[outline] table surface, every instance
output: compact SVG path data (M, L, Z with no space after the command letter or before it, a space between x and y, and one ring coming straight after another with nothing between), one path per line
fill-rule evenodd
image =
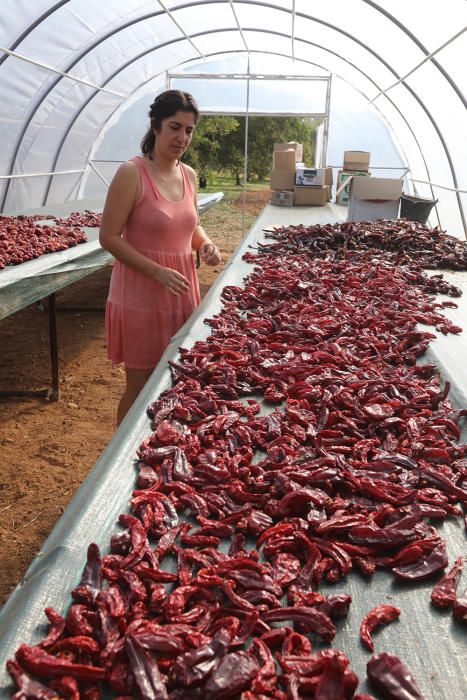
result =
M0 698L10 697L9 678L5 671L5 663L21 642L35 643L45 634L43 609L50 604L63 613L70 603L69 592L79 582L88 544L94 541L106 552L111 533L115 532L118 514L127 511L135 476L134 463L136 451L141 442L151 431L146 412L147 405L172 384L167 360L177 359L179 346L189 347L197 340L207 338L210 330L203 320L221 311L220 292L225 285L238 284L253 268L241 259L243 253L263 238L263 229L272 225L299 223L334 223L344 218L347 209L330 204L322 208L308 207L284 208L268 204L196 311L172 341L144 389L31 565L24 579L11 595L0 614ZM399 583L387 572L378 571L370 582L354 574L328 589L334 592L350 592L353 599L349 616L338 624L338 632L333 644L349 655L351 666L362 681L358 692L370 692L365 681L366 667L370 654L363 649L358 639L359 624L364 614L374 606L383 602L396 604L402 609L400 621L379 630L376 649L398 654L409 666L427 700L463 700L466 696L467 654L465 628L453 623L451 615L434 609L430 605L431 582L408 585ZM439 336L422 361L436 361L443 376L449 377L455 388L452 398L454 404L467 406L467 379L464 359L467 355L467 338L465 333L458 336ZM450 561L467 551L463 523L450 519L439 529L446 539ZM467 273L446 274L463 288L465 296L460 299L459 308L445 311L455 322L465 323L467 299ZM464 429L463 442L467 436Z
M88 239L86 242L59 252L44 255L16 266L8 266L0 271L0 320L100 269L113 261L113 256L101 247L98 240L99 228L83 227ZM40 214L64 217L76 211L84 212L85 210L102 211L102 201L78 200L73 202L16 212L12 215L20 213L30 215ZM223 199L223 192L211 193L198 196L198 205L201 214ZM49 220L48 225L54 225Z

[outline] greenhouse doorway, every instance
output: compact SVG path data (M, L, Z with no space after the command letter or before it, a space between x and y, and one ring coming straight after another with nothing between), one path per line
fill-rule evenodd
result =
M303 144L306 156L314 161L306 164L312 167L326 167L331 91L331 75L270 75L248 71L244 73L167 73L167 88L184 90L195 95L203 117L196 138L200 141L204 139L203 147L209 151L209 135L216 133L222 138L222 129L226 140L230 136L235 153L230 155L228 173L212 167L212 173L204 172L199 163L192 162L200 177L199 187L203 191L230 189L225 200L242 209L242 236L246 234L252 222L251 217L259 213L269 199L269 178L274 142L278 140L297 141L294 137L294 123L297 127L296 134L309 134L309 140ZM323 124L323 137L320 142L319 152L316 152L316 127ZM238 135L243 141L240 169ZM209 133L209 127L218 131ZM282 96L278 100L278 88ZM277 104L283 104L279 110Z

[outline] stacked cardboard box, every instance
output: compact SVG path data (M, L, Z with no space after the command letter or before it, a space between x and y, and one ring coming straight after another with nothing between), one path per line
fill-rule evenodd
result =
M291 148L295 150L296 156L296 162L301 162L303 157L303 145L297 142L291 141L292 142L280 143L274 143L274 152L287 150Z
M270 185L271 189L271 203L281 206L293 206L293 192L295 181L295 177L296 163L300 161L302 157L303 149L302 144L295 142L287 143L275 143L273 154L273 169L271 173Z
M293 206L294 202L294 191L278 190L273 190L271 193L271 197L270 202L275 205L282 206Z
M296 167L295 178L295 186L315 186L322 187L325 183L325 176L324 169L320 168L306 168L300 165Z
M398 216L400 198L402 193L402 180L391 178L370 178L358 176L353 179L350 197L347 221L372 221L378 219L392 219Z
M295 195L294 204L298 204L321 206L325 206L326 202L331 200L331 194L333 179L332 167L316 168L307 168L303 166L302 168L297 168L296 177L296 183L294 189Z
M370 153L363 151L344 151L343 170L346 171L362 171L366 172L369 170L370 158Z
M309 168L302 162L303 152L303 145L296 142L274 143L273 162L273 167L270 184L271 188L271 203L281 206L306 205L323 206L331 199L332 175L332 168Z
M327 199L327 188L325 185L325 172L323 168L308 168L301 164L296 169L294 189L294 205L325 206Z
M336 191L336 203L342 205L348 205L350 197L352 182L354 177L369 177L370 173L368 172L370 160L370 153L363 151L344 151L343 165L342 169L338 171Z
M327 194L328 190L327 186L316 186L308 185L300 186L294 186L294 205L323 206L325 206L327 201Z

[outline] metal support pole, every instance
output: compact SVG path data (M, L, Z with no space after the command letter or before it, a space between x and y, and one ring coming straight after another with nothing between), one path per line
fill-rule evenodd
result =
M330 76L327 83L326 96L325 110L326 114L324 121L323 141L322 146L322 150L320 158L320 167L322 168L326 167L327 163L327 154L328 140L329 128L330 106L331 88L331 84L332 76ZM316 153L315 156L316 159Z
M90 160L88 163L89 166L95 173L104 183L108 188L110 186L110 182L105 179L104 177L94 165Z
M56 315L56 296L53 292L48 298L49 333L51 362L51 381L52 385L48 392L48 397L50 401L58 401L59 397L59 373L58 350L57 322Z
M51 364L51 385L48 389L26 390L0 390L0 397L42 397L47 398L51 401L59 401L59 374L58 351L58 341L56 317L56 301L55 292L47 297L48 301L49 333Z
M248 155L248 139L249 117L249 106L250 84L250 80L247 76L247 88L246 103L245 126L244 151L244 177L243 200L242 225L243 229L243 237L246 233L246 199L247 177ZM248 63L247 67L248 75L250 74L250 59L248 55Z

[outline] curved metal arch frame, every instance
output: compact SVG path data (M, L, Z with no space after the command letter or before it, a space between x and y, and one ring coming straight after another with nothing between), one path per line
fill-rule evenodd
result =
M371 7L376 11L380 13L399 28L402 32L406 34L426 56L431 55L429 51L415 35L411 31L389 12L372 0L361 0L361 2ZM14 50L31 32L37 26L42 23L45 19L71 0L62 0L33 22L14 42L10 47L10 50ZM457 85L437 60L432 57L431 62L442 74L449 83L464 105L467 106L467 101L462 92ZM312 19L319 22L319 20L303 13L297 13L295 9L295 0L293 0L292 9L279 7L270 3L260 1L246 3L256 5L265 6L287 12L292 15L293 21L296 15ZM175 11L200 4L198 3L188 2L173 8ZM210 3L228 3L233 8L232 0L209 0ZM0 58L0 66L8 58L8 54ZM336 28L329 23L322 22L334 30ZM238 4L245 3L245 0L234 0ZM292 45L294 40L294 33L292 30ZM235 12L233 13L238 24ZM348 35L353 41L354 37ZM292 46L292 59L294 52ZM241 33L241 27L238 28Z
M121 31L137 23L166 14L162 9L161 11L144 15L136 19L131 20L113 29L105 35L74 57L72 61L66 66L63 72L67 73L89 53L102 43ZM52 91L65 76L58 76L37 99L30 109L28 117L25 118L23 127L18 137L14 150L10 159L9 171L12 173L21 144L29 126L30 118L38 109ZM3 211L9 191L10 181L6 185L0 206L0 211ZM66 0L60 4L60 7L70 1ZM7 54L4 58L8 58Z
M262 6L299 16L322 24L333 30L341 33L351 40L357 43L363 48L369 51L391 72L398 78L400 77L395 70L374 51L366 46L359 40L344 30L340 29L325 21L314 17L305 13L297 13L293 10L276 6L272 3L259 1L252 4ZM115 34L132 25L160 15L165 14L164 10L158 12L147 14L123 24L119 27L114 29L106 35L99 38L99 40L75 57L71 63L66 67L64 72L68 72L89 52ZM25 125L18 139L10 164L10 170L12 172L22 140L27 129L29 118L25 119ZM35 112L40 104L43 102L57 84L61 78L60 77L52 83L46 91L30 110L29 115ZM184 9L188 7L193 7L196 3L189 2L179 6L175 9ZM207 4L215 4L228 2L230 0L208 0ZM2 203L2 209L8 196L9 182L6 187ZM413 39L427 55L428 52L414 36ZM55 6L54 11L63 6L67 2L62 2ZM235 0L240 4L246 0ZM42 17L50 16L51 11ZM387 12L389 19L394 19ZM404 31L403 25L397 24ZM30 32L23 32L23 37ZM373 3L372 7L376 8Z
M382 14L393 23L411 39L415 44L426 56L431 55L429 51L413 33L408 29L398 20L386 10L377 4L372 0L360 0ZM430 58L431 62L441 73L454 90L464 106L467 108L467 99L457 85L439 62L433 57Z
M38 26L46 19L50 16L56 11L71 0L62 0L55 5L55 6L44 13L30 24L13 43L9 48L10 50L14 51L21 42ZM6 54L0 57L0 68L3 63L9 56L9 54Z
M253 3L245 3L266 7L302 17L309 20L314 21L342 34L373 54L396 78L400 78L396 71L374 51L368 47L361 41L344 30L336 27L330 23L312 16L305 13L296 13L294 9L283 8L263 0L258 0ZM103 36L85 50L81 52L65 67L64 72L68 72L83 58L95 48L115 34L134 24L165 14L164 10L146 14L125 23ZM39 106L62 78L63 75L54 81L29 110L29 114L25 121L25 125L17 141L10 163L10 172L12 172L20 146L32 114L37 110ZM416 38L388 13L380 9L385 16L392 21L414 41L427 56L428 51ZM70 1L64 0L55 6L53 10L43 15L41 21ZM206 0L205 4L219 4L230 3L230 0ZM200 3L188 2L178 6L177 10L192 7ZM28 28L14 44L15 48L24 37L28 35L32 29ZM1 209L4 206L8 192L9 184L8 182L2 202ZM362 0L377 10L379 9L371 0ZM236 0L239 5L247 0ZM41 22L37 21L30 28L37 26ZM455 86L457 94L462 94L459 89ZM9 56L4 56L4 60ZM405 85L403 80L401 84Z
M98 93L96 90L82 105L73 118L61 140L53 163L52 170L55 170L58 160L60 156L60 152L71 128L81 113L89 103ZM142 53L138 56L133 58L108 77L104 85L114 78L118 73L132 63L146 55L152 51L184 39L179 37ZM424 110L432 123L439 136L447 157L449 163L452 169L453 166L447 146L435 122L419 97L409 88L408 88ZM379 90L379 87L372 78L354 64L346 59L342 59L336 52L330 52L347 62L360 72ZM268 34L273 34L287 38L287 34L279 32L273 32L270 30L259 30L256 28L244 28L244 31L261 31ZM461 217L465 232L467 228L461 202L460 195L456 192ZM51 176L47 185L43 200L43 204L45 207L52 183L53 176ZM296 37L296 41L317 46L321 49L329 51L326 47L323 47L307 40ZM389 97L385 96L397 110L408 126L407 121L400 111ZM212 33L214 31L195 33L194 38ZM431 179L429 170L423 157L424 164L427 172L428 179ZM225 28L221 31L236 31L235 28ZM388 67L390 71L397 75L389 66ZM419 148L418 140L416 141Z
M394 69L375 51L367 46L361 41L344 30L335 26L325 21L304 13L295 13L295 14L308 20L322 24L337 32L346 36L352 41L356 43L369 52L389 70L396 78L400 77ZM412 95L420 105L427 115L437 133L446 155L455 187L459 187L455 170L450 154L443 136L436 122L430 112L421 99L412 88L403 81L401 83ZM413 40L427 56L428 52L423 46L409 30L408 30L391 15L375 4L370 0L362 0L378 11L379 11L397 26ZM293 11L287 8L280 7L268 2L257 1L253 3L256 6L263 6L291 14ZM459 208L464 228L467 232L467 226L459 193L456 193ZM64 140L63 138L55 155L54 164L58 160ZM186 3L175 8L177 10L192 6L199 3ZM208 0L207 4L215 3L214 4L227 2L224 0ZM19 141L15 150L14 161L15 161L21 142ZM458 95L459 93L457 87L450 79L449 82ZM435 61L433 61L439 69L444 74L444 69ZM8 185L5 189L5 196L2 206L4 206L8 190ZM192 35L195 37L200 35L212 33L209 31ZM73 119L64 137L65 139L75 119ZM49 181L47 188L47 196L50 189L51 182ZM102 37L98 43L105 41L106 37ZM240 4L246 0L235 0ZM137 18L133 23L141 21L141 18ZM244 31L258 31L258 27L254 29ZM276 33L270 30L265 33ZM103 84L108 84L110 78ZM157 48L160 48L166 44L162 44ZM25 132L21 136L22 141ZM87 52L81 55L82 58ZM121 27L116 31L121 31ZM153 13L156 15L161 13ZM84 108L88 101L83 106ZM77 58L76 61L81 59ZM96 95L94 94L91 99Z

